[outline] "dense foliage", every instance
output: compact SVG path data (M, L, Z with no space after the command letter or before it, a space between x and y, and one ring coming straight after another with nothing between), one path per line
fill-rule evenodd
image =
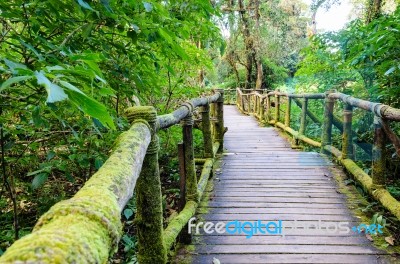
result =
M118 134L128 126L122 112L126 107L140 103L154 105L160 113L168 112L179 102L202 92L199 88L204 86L204 78L198 73L213 67L207 50L220 45L220 32L213 22L218 12L207 0L185 1L118 1L114 0L88 1L62 1L56 0L33 1L12 0L0 2L0 89L2 166L2 183L0 194L1 227L0 250L4 250L19 233L24 234L30 231L37 218L56 202L71 195L100 167L107 157L112 143ZM166 134L163 141L170 146L172 137ZM18 224L17 219L25 219Z

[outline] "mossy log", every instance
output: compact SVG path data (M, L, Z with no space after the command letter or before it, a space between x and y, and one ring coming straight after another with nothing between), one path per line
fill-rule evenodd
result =
M189 115L196 107L207 105L207 104L217 102L221 95L218 91L214 95L206 97L198 98L193 99L187 103L184 104L176 110L169 114L161 115L157 117L157 128L160 129L164 129L176 124L177 124L183 119ZM222 104L223 102L223 97L222 99Z
M96 174L92 176L73 198L58 203L40 218L34 228L32 233L15 242L4 254L0 259L0 263L107 263L108 258L117 250L117 244L120 238L122 229L120 218L121 212L133 193L151 137L150 129L148 125L140 121L133 124L127 132L122 133L117 140L112 154Z
M381 186L373 184L372 178L361 169L353 160L349 159L342 159L341 152L336 148L332 146L325 146L325 151L330 153L334 155L341 164L346 168L349 173L353 175L356 180L363 186L364 190L371 194L373 198L381 203L383 207L384 207L393 214L396 218L400 220L400 202L395 199L386 189Z
M287 93L276 91L271 91L273 92L268 92L268 96L276 95L281 96L293 98L299 98L316 99L323 99L325 98L325 94L323 93L309 93L297 94Z
M166 249L170 249L171 247L174 243L179 234L182 230L187 224L191 217L193 217L196 211L198 205L197 202L193 201L187 201L185 206L183 210L175 217L172 220L164 231L163 234L163 242Z
M197 191L198 195L197 196L197 202L200 202L207 184L210 177L214 162L213 159L207 159L203 166L199 181L198 180Z
M371 112L378 116L388 120L400 121L400 109L393 108L387 105L382 104L380 103L376 103L360 99L341 93L333 93L329 95L329 98L335 99L339 99L343 102L355 107L357 107Z
M282 123L281 122L277 122L273 124L278 127L292 135L293 135L294 138L302 141L310 145L317 147L321 147L321 143L314 140L305 136L300 134L299 132L294 130L291 128L286 126Z

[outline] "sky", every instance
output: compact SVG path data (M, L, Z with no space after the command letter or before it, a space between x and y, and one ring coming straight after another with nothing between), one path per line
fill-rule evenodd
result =
M330 31L336 31L342 29L349 20L350 14L352 7L348 0L342 0L340 5L333 5L327 12L324 8L320 8L316 16L317 26L317 30ZM312 0L305 0L306 3L310 4Z

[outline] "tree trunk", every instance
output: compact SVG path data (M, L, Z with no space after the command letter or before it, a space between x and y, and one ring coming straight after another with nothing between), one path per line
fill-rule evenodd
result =
M248 16L244 5L243 0L238 0L240 17L241 17L243 31L243 35L245 44L246 52L246 76L245 89L250 89L253 82L252 74L254 59L253 61L254 55L254 49L253 47L254 45L252 37L250 33L250 26Z
M257 75L255 89L260 89L262 88L263 80L263 68L261 59L260 44L261 46L260 39L260 16L259 9L260 1L258 0L254 0L255 14L255 30L257 38L257 41L255 46L254 47L254 54L256 63L257 71Z
M368 2L366 16L366 23L368 24L381 15L381 10L383 2L382 0L369 0Z

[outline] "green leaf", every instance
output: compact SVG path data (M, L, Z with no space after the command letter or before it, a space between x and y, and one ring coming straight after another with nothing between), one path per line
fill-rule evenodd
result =
M112 119L110 115L108 114L107 109L104 105L89 97L81 93L71 90L69 90L65 92L67 92L69 96L70 101L74 104L85 113L91 116L96 118L104 125L112 129L116 129Z
M144 7L146 11L147 12L151 12L153 9L153 5L152 4L147 2L143 2Z
M96 158L95 161L95 167L96 169L100 169L100 168L103 164L103 160L100 158Z
M112 13L113 11L111 7L110 6L110 1L108 0L101 0L101 2L106 9L107 11Z
M43 57L31 44L27 43L20 39L20 43L28 49L30 50L38 57L39 61L43 61L44 59Z
M64 81L60 81L60 84L66 88L67 88L73 91L80 93L84 95L84 93L79 89L73 85L69 83Z
M32 76L16 76L18 77L13 77L8 79L2 84L0 88L0 92L5 89L16 83L23 81L28 80L34 77Z
M92 11L95 11L89 4L82 0L78 0L78 4L84 8Z
M56 153L53 151L49 151L47 154L46 160L47 159L49 161L55 157Z
M388 75L395 71L396 67L397 66L394 66L392 67L384 73L384 75Z
M60 101L62 101L68 98L68 96L61 87L53 83L44 75L43 71L37 72L39 71L35 71L35 75L37 79L37 83L44 86L48 94L48 96L46 102L48 103L52 103Z
M32 187L34 190L40 187L45 183L48 178L48 174L46 173L41 173L37 175L36 175L32 182Z
M164 28L159 28L159 31L158 32L162 38L163 38L170 44L174 43L173 42L172 38L167 31L168 30L162 29Z
M27 69L26 65L14 62L7 59L4 59L5 64L9 67L10 70L14 71L16 69Z
M27 176L31 176L35 175L39 173L41 173L47 170L45 167L44 169L42 169L31 172L28 173Z
M129 220L129 218L133 216L134 213L132 209L127 208L127 209L124 210L124 215L127 220Z

